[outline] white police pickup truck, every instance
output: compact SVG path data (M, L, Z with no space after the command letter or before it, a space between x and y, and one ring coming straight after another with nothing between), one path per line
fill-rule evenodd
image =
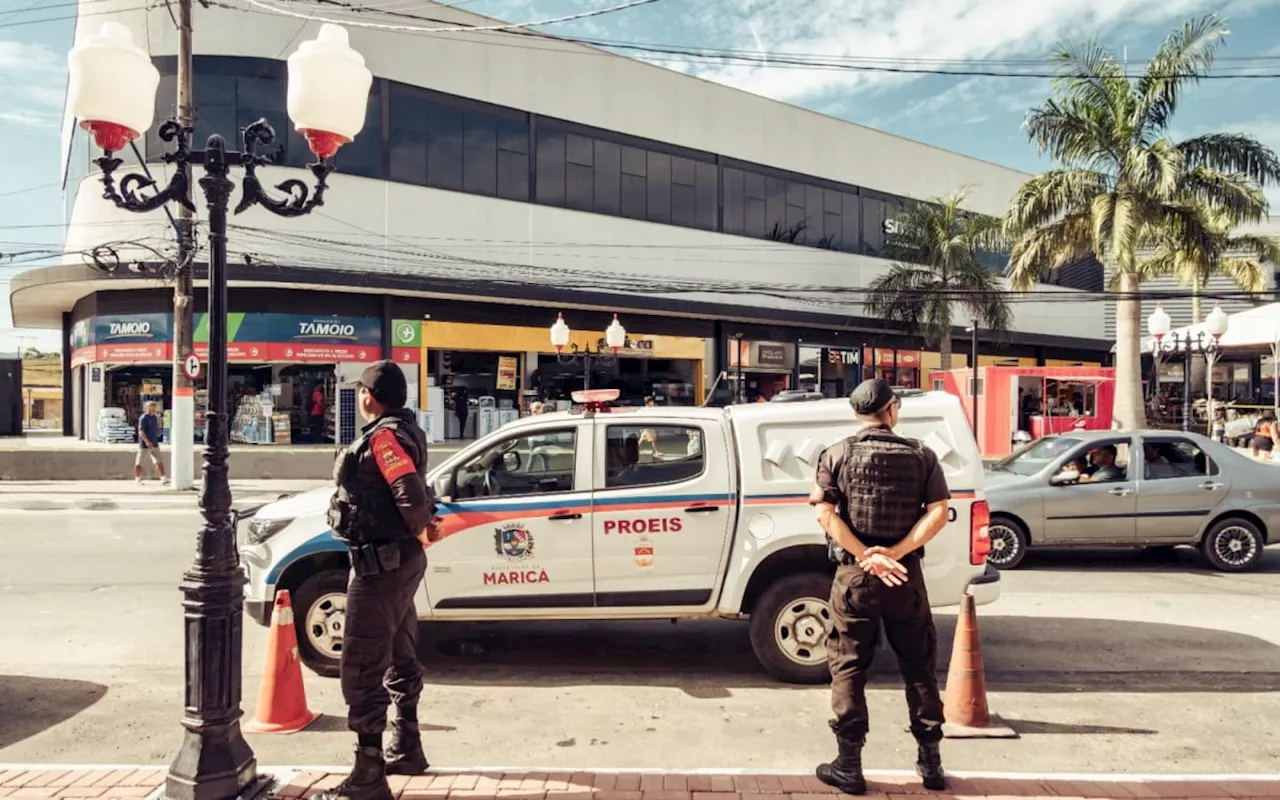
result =
M416 602L420 619L448 621L748 618L752 647L765 670L785 682L818 683L828 679L825 642L829 624L828 596L833 569L808 496L819 453L858 428L846 400L816 400L711 408L681 407L568 412L527 417L509 424L451 456L427 476L439 499L444 539L428 547L429 564ZM249 520L239 553L248 578L246 614L266 626L276 591L290 589L303 661L321 675L336 676L343 638L347 555L324 521L332 488L325 487L263 505ZM950 522L927 547L924 564L929 596L934 607L956 606L967 589L981 605L999 597L998 572L986 566L988 511L982 496L983 465L958 399L945 393L904 393L899 432L922 440L937 453L952 492Z

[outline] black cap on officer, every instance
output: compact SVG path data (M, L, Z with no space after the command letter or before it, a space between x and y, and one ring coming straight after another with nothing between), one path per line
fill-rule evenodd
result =
M890 385L886 381L879 379L867 379L862 382L854 389L849 398L851 406L856 414L864 416L872 416L884 410L896 397Z
M364 370L358 381L358 385L368 390L373 399L388 410L393 411L403 408L407 401L407 382L403 372L399 366L390 360L382 360L372 364Z

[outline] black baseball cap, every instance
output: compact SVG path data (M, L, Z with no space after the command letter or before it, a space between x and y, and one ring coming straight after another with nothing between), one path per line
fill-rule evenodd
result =
M866 379L854 389L849 398L852 407L855 413L866 416L875 415L884 409L897 398L891 387L886 381L879 379Z
M407 382L403 372L397 364L389 360L382 360L372 364L363 371L358 381L358 385L367 389L374 399L389 410L398 410L404 407L407 401Z

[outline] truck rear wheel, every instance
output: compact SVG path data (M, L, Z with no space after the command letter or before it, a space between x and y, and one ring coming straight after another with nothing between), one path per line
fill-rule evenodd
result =
M749 626L752 648L764 669L779 680L799 684L818 684L830 681L826 642L832 624L829 600L832 580L829 575L815 572L805 572L784 576L771 585L761 596L752 610Z
M293 594L293 606L296 635L302 663L319 675L332 678L339 676L341 651L344 636L347 582L348 574L341 570L326 570L313 575L304 581Z

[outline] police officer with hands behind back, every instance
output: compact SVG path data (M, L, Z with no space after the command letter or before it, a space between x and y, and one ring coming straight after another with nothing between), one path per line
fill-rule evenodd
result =
M837 566L831 593L832 628L827 645L832 684L832 727L837 739L839 757L816 768L818 779L850 795L866 793L860 755L869 726L865 694L867 673L877 648L881 623L898 660L905 684L912 732L918 743L917 772L928 790L947 788L938 745L942 737L943 709L936 676L937 637L922 572L923 548L947 523L950 494L936 455L921 443L895 435L900 403L889 384L880 379L861 382L849 397L855 415L864 426L857 433L826 450L820 458L810 500L828 537L829 554Z
M358 382L358 405L367 423L356 441L341 452L335 466L336 487L328 518L337 536L349 546L351 566L347 591L344 639L340 664L341 689L349 707L348 725L358 738L353 771L336 790L317 796L325 800L392 800L386 774L420 774L429 768L419 734L417 710L424 672L417 658L418 620L413 600L427 568L424 546L440 538L432 492L425 482L428 441L406 405L407 385L403 371L392 361L379 361L366 369ZM398 708L391 741L384 758L382 740L390 702Z

